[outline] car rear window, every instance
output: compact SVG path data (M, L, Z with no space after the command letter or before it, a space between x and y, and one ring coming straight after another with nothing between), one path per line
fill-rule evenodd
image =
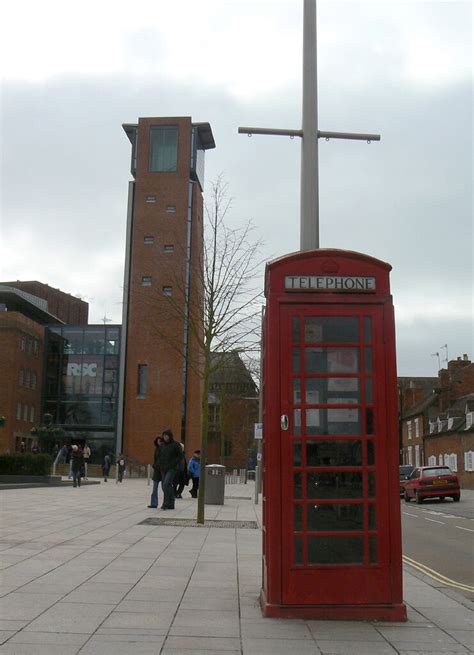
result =
M409 474L413 471L414 467L410 465L406 465L408 466L401 466L399 467L400 475L405 475Z
M453 474L450 468L446 467L439 467L435 468L423 469L423 477L449 476L453 475Z

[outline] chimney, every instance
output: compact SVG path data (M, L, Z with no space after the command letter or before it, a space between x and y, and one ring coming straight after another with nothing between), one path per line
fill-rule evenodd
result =
M467 354L463 354L463 361L469 361L468 356Z

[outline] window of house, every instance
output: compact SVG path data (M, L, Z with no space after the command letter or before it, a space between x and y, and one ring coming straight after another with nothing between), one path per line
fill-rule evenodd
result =
M26 421L28 420L28 406L25 404L23 407L23 420Z
M151 286L152 282L152 277L150 276L142 276L142 286Z
M444 458L443 462L444 466L450 466L450 455L448 454L444 454Z
M429 432L431 435L434 431L435 427L435 423L431 421L429 423Z
M26 338L24 337L21 338L20 347L21 351L25 351L26 349Z
M428 465L431 466L436 466L437 462L436 460L436 456L433 455L428 458Z
M232 450L233 450L232 446L232 442L230 438L226 437L225 436L224 443L224 456L229 458L232 454Z
M33 344L34 354L37 355L39 350L39 343L37 339L34 339Z
M148 365L144 364L139 364L138 367L137 390L137 398L145 398L147 391L147 383Z
M418 467L420 466L420 449L419 445L415 445L415 466Z
M19 371L19 385L22 386L24 385L24 371L25 370L21 369Z
M438 460L439 465L443 465L443 456L444 455L440 454Z
M453 472L457 472L457 454L453 453L452 452L449 456L449 463L448 465Z
M175 213L176 211L176 205L167 205L166 208L166 212L169 213Z
M32 422L33 423L35 419L35 408L36 407L32 406L30 408L30 422Z
M170 244L165 244L163 249L165 253L166 252L169 253L174 251L174 245Z
M37 381L37 376L36 372L32 371L31 374L31 387L32 389L36 389Z
M16 419L19 420L21 420L22 411L22 407L21 403L17 403L16 415Z
M33 349L33 340L31 339L27 339L27 351L30 355L32 353Z
M474 451L468 451L464 453L465 467L465 471L474 471Z
M152 236L144 236L144 244L153 244L154 242L154 237Z
M420 434L419 425L419 418L417 418L414 420L415 430L415 437L418 438L419 438Z
M148 195L150 196L146 196L146 202L150 204L152 204L156 203L156 196L154 195Z
M409 465L413 465L412 447L408 447L408 463Z
M175 172L177 168L178 142L178 127L174 126L157 126L150 128L150 147L149 168L150 172Z
M163 295L168 296L172 296L172 287L168 286L164 286L162 290L163 290Z
M25 373L24 379L25 383L25 386L29 388L30 386L30 380L31 374L30 370L26 370Z
M407 433L408 439L412 439L412 421L407 421Z

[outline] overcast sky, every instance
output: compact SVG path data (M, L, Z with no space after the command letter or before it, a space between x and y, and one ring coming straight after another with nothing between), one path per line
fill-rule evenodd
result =
M194 121L210 121L218 148L206 153L206 180L224 173L234 200L230 221L237 226L251 217L264 237L268 259L299 249L300 139L237 135L238 125L301 128L302 1L152 0L83 0L79 4L55 0L19 0L3 5L0 30L2 179L0 280L38 280L83 298L90 303L90 322L99 322L102 316L121 322L127 183L130 178L130 144L120 125L143 116L191 115ZM399 375L435 375L447 345L450 360L465 353L474 358L473 328L472 99L472 2L412 2L318 2L319 127L323 130L373 132L383 135L380 143L320 141L320 204L321 246L362 251L392 264L391 282L396 308Z

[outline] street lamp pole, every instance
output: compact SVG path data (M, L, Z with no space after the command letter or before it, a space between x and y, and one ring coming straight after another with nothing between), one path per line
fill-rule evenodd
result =
M316 17L316 0L304 0L303 25L303 87L302 110L302 130L249 127L239 127L237 132L251 136L255 134L297 137L302 138L301 163L300 229L300 251L319 249L319 201L318 180L319 176L318 157L318 139L322 137L328 140L333 138L340 139L375 141L380 141L380 134L371 134L336 132L326 132L318 129L317 96L317 40Z

